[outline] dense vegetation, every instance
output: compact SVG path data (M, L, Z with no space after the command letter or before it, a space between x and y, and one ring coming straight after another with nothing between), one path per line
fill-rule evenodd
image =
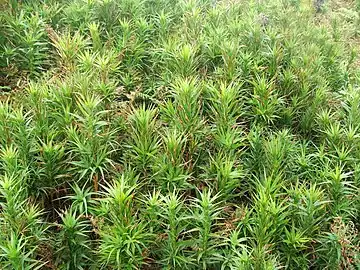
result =
M357 54L360 29L360 3L331 1L315 6L308 1L172 0L68 0L19 1L12 0L2 3L0 25L1 69L0 128L0 269L290 269L359 269L360 183L360 79Z

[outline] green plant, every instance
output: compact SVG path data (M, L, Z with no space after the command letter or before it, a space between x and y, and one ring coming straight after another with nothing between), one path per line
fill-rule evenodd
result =
M50 35L51 40L53 45L56 49L61 67L65 69L70 71L74 71L75 67L75 62L77 54L81 52L87 45L87 40L77 31L74 35L69 31L61 34L57 34L54 30Z
M40 154L37 158L38 163L40 168L37 172L39 175L39 182L35 182L39 189L48 189L59 185L62 182L58 180L64 172L64 168L65 150L64 146L59 144L55 144L51 139L49 142L44 142L39 145L40 150L39 151Z
M244 174L239 167L238 168L235 159L224 154L220 153L214 157L210 156L210 164L204 167L205 172L203 176L211 180L212 180L211 184L214 190L219 193L221 198L228 200L237 196L239 196L236 189L240 188L241 184L241 179Z
M272 82L268 82L265 77L260 77L258 74L255 79L251 83L253 87L253 94L250 100L248 101L250 106L252 107L252 112L256 122L270 124L274 122L278 117L277 112L282 101L281 97L278 97L276 92L273 88L274 86Z
M253 238L253 243L254 247L252 255L254 260L254 265L255 269L261 269L262 265L272 264L272 260L271 251L276 245L279 240L278 237L283 234L288 218L286 210L285 200L281 199L281 193L282 182L281 175L267 175L265 174L262 179L256 181L256 189L254 195L255 198L253 211L255 211L251 221L251 226L249 229Z
M190 243L185 239L186 227L186 216L184 212L185 208L184 203L177 191L174 191L162 198L162 203L160 211L162 225L164 228L165 237L160 243L160 264L171 269L172 268L187 268L192 265L194 260L186 254L186 250Z
M67 131L71 148L71 152L72 156L69 162L73 167L80 180L86 179L84 182L93 181L94 190L97 191L100 180L104 180L106 174L112 165L114 166L111 156L114 151L115 142L113 136L116 130L108 130L108 123L105 119L105 117L108 112L102 108L101 99L94 95L84 96L79 93L79 98L77 103L77 107L79 111L75 116L78 121L78 126L70 126Z
M106 214L105 224L100 229L100 236L99 257L101 265L113 267L119 269L132 269L145 264L146 255L149 251L147 249L148 244L152 241L152 234L146 231L145 222L138 220L134 211L133 207L135 203L134 196L136 185L129 183L129 179L122 175L120 179L110 186L105 188L106 192L105 197L102 203L105 204Z
M72 202L71 206L72 212L73 210L75 214L80 215L85 214L83 215L87 216L91 213L93 213L93 206L95 203L94 199L90 198L96 194L93 191L92 193L90 188L84 188L86 187L80 188L76 183L72 188L74 192L74 195L70 195L66 196L66 198L71 200Z
M224 262L221 267L221 269L251 269L251 258L249 254L248 247L242 242L246 242L246 238L240 238L240 230L234 230L226 239L226 244L227 248L224 251L225 255Z
M7 38L7 43L4 44L4 57L5 63L1 62L2 66L12 65L17 66L18 69L29 73L30 76L39 76L42 71L49 65L49 60L48 56L49 46L48 41L46 36L45 23L41 17L37 14L28 14L23 11L25 10L21 10L16 14L4 14L6 30L5 29L4 34Z
M33 249L28 252L25 251L26 238L19 236L12 232L8 237L8 239L1 239L0 248L1 248L0 259L1 257L0 264L4 269L22 269L26 270L35 269L41 269L44 264L32 258L33 256Z
M191 170L196 160L196 156L200 154L196 150L200 149L201 141L205 132L203 128L204 126L204 121L201 115L201 100L200 98L201 92L194 79L179 79L175 85L172 94L174 101L169 101L164 105L163 112L165 116L165 120L169 123L171 127L175 128L184 134L187 138L186 145L185 162L188 163L187 167Z
M156 120L157 111L154 109L146 109L145 106L133 111L133 114L129 118L130 121L131 135L128 146L130 150L129 154L135 164L139 169L145 173L157 153L159 146L158 136L156 133L156 129L157 125Z
M215 265L221 261L221 253L217 250L221 246L220 241L220 237L215 233L215 229L219 222L219 217L222 210L223 209L219 206L219 202L215 202L219 199L219 195L212 196L211 191L205 190L199 193L199 198L194 200L193 211L191 217L194 221L194 227L191 231L196 233L198 236L194 240L197 252L196 257L196 261L201 268L205 269L214 265Z
M189 186L187 182L189 176L186 171L184 161L184 151L183 147L185 146L186 138L180 133L175 129L173 131L169 131L165 133L162 139L163 153L159 155L154 165L153 169L154 173L154 177L158 185L164 190L184 189Z
M87 265L90 259L90 248L89 239L87 234L89 229L89 225L86 220L82 220L81 216L77 216L75 212L73 214L72 210L69 210L59 216L61 216L61 223L58 225L60 230L58 237L57 235L58 244L57 242L58 248L57 252L58 256L58 260L59 265L65 269L80 269Z

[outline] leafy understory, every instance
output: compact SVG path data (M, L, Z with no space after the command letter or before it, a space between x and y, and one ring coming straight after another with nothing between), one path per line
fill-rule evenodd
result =
M67 0L18 1L8 0L1 3L0 34L0 269L7 269L256 269L360 269L360 78L359 65L360 1L310 1L164 0Z

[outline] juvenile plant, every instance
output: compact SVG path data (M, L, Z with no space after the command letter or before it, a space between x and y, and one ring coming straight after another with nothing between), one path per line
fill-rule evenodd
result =
M179 268L188 268L194 263L194 259L188 256L186 251L190 243L185 237L187 227L186 216L184 212L185 208L183 200L177 191L174 191L170 193L162 198L163 203L162 203L160 212L163 230L166 237L160 241L160 252L161 256L159 261L164 267Z
M136 185L132 184L123 174L119 180L115 181L111 186L105 188L105 197L102 201L105 212L105 221L102 225L99 232L100 236L99 257L102 266L110 267L120 269L131 269L140 267L146 263L146 255L150 252L147 248L153 239L153 234L147 231L147 227L145 222L138 219L134 210L135 203L134 198Z
M222 260L222 256L218 249L221 244L221 239L219 235L215 233L216 227L220 222L220 215L222 208L217 201L219 198L218 194L212 196L210 190L206 190L199 192L199 198L194 200L192 209L191 217L194 221L195 225L190 231L195 233L197 236L194 240L197 251L196 257L196 261L199 266L204 269L208 267L214 266Z
M195 79L179 79L173 87L174 87L172 94L174 101L169 100L163 107L163 112L165 116L164 120L169 123L170 127L175 128L184 134L187 137L186 144L185 162L188 163L187 167L191 170L196 160L196 156L201 153L197 153L200 148L201 143L201 139L203 139L206 131L204 129L204 121L202 115L201 90Z
M76 269L83 268L84 266L89 264L90 258L90 247L88 235L89 225L86 220L83 219L70 209L64 213L60 215L61 219L61 223L58 225L60 230L59 234L57 238L59 248L57 249L58 263L65 269Z
M16 66L20 70L29 73L30 77L39 76L49 64L49 45L47 40L44 20L37 14L27 14L24 10L20 10L16 15L12 15L4 13L4 24L6 28L4 34L7 38L7 44L4 44L4 49L6 53L3 58L6 62L5 66L10 64Z
M92 180L95 191L98 191L99 185L99 181L104 180L106 174L114 164L113 160L111 158L115 145L114 134L117 130L108 130L108 123L106 120L107 111L102 108L102 100L98 97L94 95L90 95L84 96L80 94L77 103L78 113L74 115L78 122L77 126L70 126L67 131L71 149L71 160L69 162L78 178L78 180L85 180L85 184Z
M130 122L130 134L129 141L127 146L129 149L129 155L133 161L135 166L141 170L141 172L146 173L155 157L158 152L159 146L159 141L158 136L156 131L157 125L156 117L157 117L157 109L147 109L143 106L138 109L134 110L132 116L131 114L129 118Z

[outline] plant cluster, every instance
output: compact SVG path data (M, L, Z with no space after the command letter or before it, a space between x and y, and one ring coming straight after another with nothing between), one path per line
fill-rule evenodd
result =
M341 12L321 1L321 10L302 1L172 0L65 0L19 1L9 0L2 4L0 23L0 84L0 269L204 269L360 269L360 79L356 50L349 40L355 39L360 28L360 5L351 2Z

